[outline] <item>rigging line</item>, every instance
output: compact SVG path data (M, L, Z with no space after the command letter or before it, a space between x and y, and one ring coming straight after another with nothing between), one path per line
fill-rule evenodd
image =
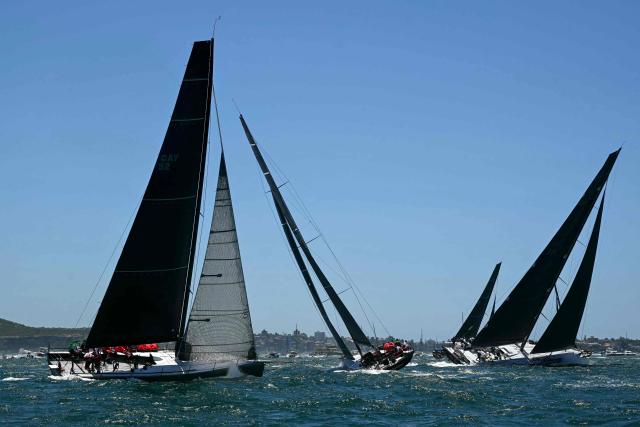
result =
M210 60L208 61L207 90L207 95L205 105L205 118L210 114L210 94L212 89L213 77L213 69L214 51L213 40L212 38L210 49ZM207 155L209 146L209 129L211 124L209 119L208 126L203 129L202 141L206 144L206 149L202 147L200 155L200 164L198 173L197 194L201 192L201 183L204 188L204 183L200 182L200 175L206 173L207 159L205 158L205 171L202 171L202 157ZM192 283L185 279L185 287L188 287L188 293L185 292L181 307L181 315L178 332L181 335L185 335L186 331L185 324L187 321L186 311L190 302L189 294L191 294ZM200 209L195 209L194 218L191 232L190 247L192 247L195 233L196 245L196 253L198 250L198 232L201 225L198 216L200 213ZM191 267L191 280L195 277L193 266L195 260L191 259L194 255L190 249L189 253L188 262ZM198 199L196 198L195 207L198 207ZM204 139L206 133L207 137L206 142ZM195 226L198 221L198 227ZM203 206L200 203L200 208Z
M74 326L75 329L78 325L97 289L117 249L119 248L124 236L128 229L141 203L144 195L140 197L140 198L129 218L129 219L119 238L117 243L113 249L109 257L107 262L104 267L90 295L88 300L87 300L83 309Z
M318 229L317 223L314 224L314 222L308 210L295 190L296 189L292 189L292 193L297 204L301 205L303 215L309 219L311 224L317 229ZM280 174L288 181L290 181L278 165L269 154L267 150L263 150L266 156L274 167L274 170ZM368 321L371 327L371 324L356 294L354 293L363 312ZM382 326L386 329L385 325L381 322ZM367 303L371 309L370 304ZM306 215L304 214L306 210ZM333 256L335 257L335 253ZM325 243L326 245L326 238Z
M349 280L350 284L355 290L354 295L370 327L375 330L372 323L369 318L360 301L358 294L358 292L366 304L372 312L376 317L387 334L391 335L385 325L379 317L355 282L351 277L346 269L339 260L335 254L333 250L329 245L322 233L320 235L325 244L332 255L335 261L343 273Z
M203 185L203 199L201 205L201 213L203 221L199 221L198 233L198 239L196 247L196 257L194 262L198 262L202 248L203 231L204 227L204 220L207 209L208 171L209 173L211 160L210 153L210 139L208 137L205 167L205 173ZM219 113L215 89L214 78L214 73L215 69L211 69L211 92L215 109L216 120L220 146L221 146L221 152L224 152ZM189 285L189 306L193 307L195 296L197 292L196 281L199 281L200 275L192 274L192 279ZM212 62L214 61L214 48L213 46L216 26L221 17L220 15L214 22L214 26L212 36ZM195 273L197 269L193 269ZM203 265L200 270L205 266Z
M375 330L358 296L358 293L363 300L376 317L387 333L389 333L385 325L375 311L362 292L355 283L344 266L339 260L335 253L329 244L318 224L313 217L293 184L291 184L289 192L293 197L303 214L322 239L325 245L329 250L334 260L342 272L342 275L346 283L353 288L355 288L354 295L368 323L372 330ZM276 171L283 176L286 181L289 182L291 181L268 153L266 154L270 161L275 167ZM325 264L329 264L325 260Z
M373 313L385 331L391 335L386 327L363 293L356 284L340 261L324 236L324 234L306 206L304 202L292 183L289 187L289 191L296 203L300 208L302 214L308 221L316 231L323 241L331 253L334 260L344 275L345 282L354 288L354 295L370 327L375 330L357 294L364 300L366 304ZM288 184L291 181L265 149L263 150L276 171L285 179Z
M542 311L540 314L545 320L546 318L547 322L551 322L550 321L545 315Z
M258 180L263 191L262 192L265 198L266 203L270 211L279 231L279 235L282 241L285 245L285 247L290 258L294 265L297 263L295 259L292 251L287 242L279 220L277 217L273 207L273 203L269 199L268 193L264 191L265 189L264 182L264 178L261 172L257 170ZM302 281L306 283L303 275L299 268L295 268L295 270ZM320 310L315 304L311 304L315 309L320 317L322 317ZM311 292L307 285L305 288L310 298L311 296Z
M303 213L321 238L327 248L341 271L345 281L349 285L354 289L354 295L371 329L375 331L375 329L359 299L362 298L368 307L375 316L387 333L387 334L391 335L383 322L371 305L364 294L357 285L337 256L326 238L319 225L315 220L295 188L296 187L292 183L290 192L293 196L297 203L301 206ZM288 181L288 179L284 173L281 174L284 176ZM276 164L276 169L279 169Z

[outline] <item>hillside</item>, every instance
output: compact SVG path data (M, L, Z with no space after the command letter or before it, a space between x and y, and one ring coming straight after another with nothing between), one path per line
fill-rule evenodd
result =
M0 318L0 353L16 353L20 348L31 349L37 349L41 347L66 348L71 341L83 339L88 334L88 328L62 328L40 327L32 327Z
M88 328L68 328L32 327L0 318L0 338L11 338L18 337L22 338L50 336L83 336L88 332Z

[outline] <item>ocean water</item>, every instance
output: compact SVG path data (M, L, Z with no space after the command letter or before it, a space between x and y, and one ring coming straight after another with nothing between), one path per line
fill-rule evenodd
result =
M436 361L429 355L420 355L403 371L378 373L341 371L338 358L317 358L277 359L267 365L264 377L235 380L200 380L184 383L147 383L139 381L101 381L57 380L50 377L43 359L0 360L0 424L39 425L139 424L162 425L356 425L373 423L377 425L513 425L640 425L640 358L592 358L590 367L555 368L535 367L462 367Z

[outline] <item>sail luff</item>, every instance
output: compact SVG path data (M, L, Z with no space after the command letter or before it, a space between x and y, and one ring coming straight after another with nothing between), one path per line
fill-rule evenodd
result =
M180 340L186 333L187 323L188 305L191 289L198 239L198 234L202 197L204 186L209 125L211 97L211 91L213 79L213 65L214 39L210 39L210 47L209 66L207 78L207 85L205 109L205 118L202 138L204 142L201 149L201 159L199 167L199 177L197 190L196 205L194 216L194 223L191 238L191 248L189 260L189 266L182 305L182 311L179 338Z
M572 211L534 263L474 340L474 345L479 347L526 342L570 254L599 195L607 180L620 151L620 149L610 154L602 167Z
M163 143L143 197L87 339L87 347L98 347L174 341L180 337L182 328L182 307L188 292L194 232L197 228L197 213L201 187L203 156L206 152L211 61L211 40L194 43Z
M532 353L541 353L577 347L575 343L586 304L594 267L601 224L605 194L603 194L588 244L573 282L565 298L556 314L535 346Z
M453 341L463 338L468 339L474 338L477 334L483 319L500 270L501 263L498 263L494 268L490 277L481 295L470 313L452 340Z
M255 157L266 179L275 202L281 209L285 219L289 225L294 236L311 267L325 290L346 326L354 342L373 347L367 336L366 336L344 304L322 271L309 250L308 246L286 204L253 137L242 115L240 115L240 120Z

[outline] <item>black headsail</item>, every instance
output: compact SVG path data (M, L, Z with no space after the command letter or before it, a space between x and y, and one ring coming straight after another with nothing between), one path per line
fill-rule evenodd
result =
M371 343L344 304L322 271L312 255L281 194L248 127L242 115L239 116L246 135L258 163L267 181L275 203L280 209L285 221L288 225L300 248L304 254L308 262L339 314L356 345L360 344L373 347Z
M586 304L596 257L605 194L603 194L594 224L593 229L582 260L573 282L565 298L556 314L535 346L532 353L543 353L575 347L575 342L583 315Z
M521 343L527 340L569 256L600 193L606 182L620 151L618 150L609 155L606 161L577 204L543 251L517 285L474 340L474 346L490 346L514 343Z
M194 43L171 119L154 169L109 285L87 339L87 346L92 347L174 341L181 337L184 327L197 233L208 133L210 96L212 77L212 61L213 39Z
M453 341L463 338L468 340L469 339L475 338L479 330L495 284L500 270L501 263L497 263L480 297L467 318L452 340Z

